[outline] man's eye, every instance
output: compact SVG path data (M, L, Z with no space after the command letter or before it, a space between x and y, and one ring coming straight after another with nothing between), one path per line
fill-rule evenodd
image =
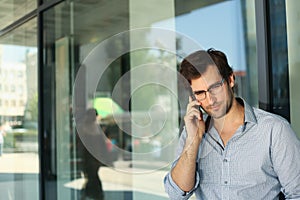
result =
M208 89L211 90L219 87L220 85L221 84L217 84L213 86Z
M203 91L196 91L195 93L196 95L200 95L206 92Z

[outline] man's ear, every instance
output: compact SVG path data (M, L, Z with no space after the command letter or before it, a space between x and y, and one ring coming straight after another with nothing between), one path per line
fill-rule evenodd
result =
M235 84L235 77L233 73L229 76L229 84L230 88L233 88Z

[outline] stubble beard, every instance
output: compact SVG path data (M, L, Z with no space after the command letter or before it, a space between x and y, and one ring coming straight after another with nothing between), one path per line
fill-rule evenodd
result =
M234 98L233 90L231 89L230 88L226 94L228 96L228 100L221 102L216 102L212 105L207 107L207 109L204 109L207 113L209 115L213 118L216 119L220 119L226 116L227 113L231 110ZM211 107L216 106L221 106L219 111L216 112L212 111L211 112ZM226 100L226 97L225 98ZM224 104L226 105L223 105Z

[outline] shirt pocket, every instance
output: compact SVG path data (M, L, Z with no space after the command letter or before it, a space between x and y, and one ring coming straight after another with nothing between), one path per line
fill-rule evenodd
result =
M200 184L214 184L219 182L220 172L220 159L217 153L211 145L206 143L207 144L203 144L199 150L198 157L198 169L200 180Z

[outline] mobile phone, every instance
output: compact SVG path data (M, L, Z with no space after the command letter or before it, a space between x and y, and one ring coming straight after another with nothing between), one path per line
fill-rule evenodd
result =
M193 101L197 100L195 95L191 87L189 87L188 91L189 89L189 96L191 97L192 101ZM202 116L200 117L203 117L203 110L201 106L197 106L196 108L200 111Z
M191 97L192 101L193 101L197 100L195 95L191 87L189 87L189 96ZM201 106L197 106L197 109L201 112L203 113L203 108L202 110Z
M189 85L188 89L189 95L193 101L196 100L195 94L194 93L191 87Z

